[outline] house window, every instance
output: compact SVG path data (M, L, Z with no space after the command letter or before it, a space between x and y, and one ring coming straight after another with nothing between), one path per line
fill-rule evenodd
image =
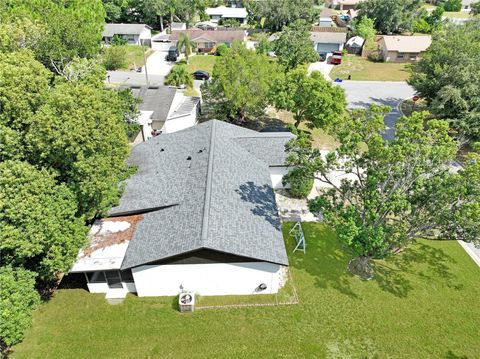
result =
M133 44L135 43L135 36L133 35L126 34L128 35L122 35L123 37L128 43Z
M86 273L87 277L89 283L105 283L106 281L106 279L103 271L96 271L94 272L88 272Z
M126 269L128 270L124 270L120 271L122 280L124 282L134 282L134 279L132 273L130 269Z
M205 42L204 44L204 48L209 49L213 48L215 47L215 43L213 42Z
M397 59L404 59L405 57L406 56L402 53L400 53L397 55Z
M409 59L413 61L415 61L417 58L415 54L410 54Z

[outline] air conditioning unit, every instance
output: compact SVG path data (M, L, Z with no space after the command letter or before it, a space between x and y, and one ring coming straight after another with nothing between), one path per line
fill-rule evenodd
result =
M194 311L195 301L195 296L193 292L181 292L179 296L179 303L178 301L180 313L181 312L192 312Z

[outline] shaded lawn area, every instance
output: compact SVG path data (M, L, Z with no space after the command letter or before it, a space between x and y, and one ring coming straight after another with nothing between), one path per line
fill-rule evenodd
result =
M349 54L343 57L342 64L335 66L330 73L330 77L333 79L338 78L347 79L349 74L352 76L351 80L364 81L405 81L409 78L410 74L407 64L401 63L377 62L373 62L363 57Z
M267 116L265 119L259 118L255 121L255 127L252 129L259 130L265 127L274 126L283 126L290 124L294 125L294 121L292 113L287 111L279 111L273 108L269 108L267 112ZM303 122L299 127L300 130L309 132L312 138L312 146L324 150L333 150L337 148L339 144L334 137L326 133L323 129L319 128L309 129Z
M191 73L196 72L194 71L200 70L207 71L211 76L213 69L213 68L217 58L217 56L209 55L198 55L196 56L192 56L189 58L189 62L187 66L188 71Z
M14 348L13 358L282 358L477 358L480 351L478 332L480 324L479 287L480 270L455 241L429 242L422 240L402 254L385 262L378 263L376 279L368 282L359 280L345 271L350 256L341 249L332 232L321 224L304 223L308 252L291 254L294 240L286 235L291 224L283 225L293 278L300 298L300 304L284 306L219 309L198 311L192 314L181 314L175 311L175 298L138 298L130 294L123 304L107 305L103 294L95 295L79 289L59 290L51 301L43 305L35 313L33 326L26 334L24 342Z

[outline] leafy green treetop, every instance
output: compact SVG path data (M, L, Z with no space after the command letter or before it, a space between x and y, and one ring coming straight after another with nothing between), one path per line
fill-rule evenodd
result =
M434 114L449 121L459 136L474 140L480 139L480 29L480 19L475 19L461 26L448 25L434 34L432 43L419 62L413 65L413 74L409 82L421 96L427 100Z
M32 310L40 303L40 299L35 287L35 274L21 268L15 268L8 267L0 267L0 355L6 354L11 346L21 341L24 332L30 325L32 321L31 314Z
M366 16L375 21L375 27L377 31L383 34L387 34L407 32L412 30L413 21L417 18L423 4L423 0L367 0L359 4L359 18Z
M449 169L451 162L455 157L458 145L449 135L448 122L432 119L425 124L428 113L416 113L409 117L402 117L396 124L396 138L390 141L383 139L381 134L385 131L384 118L390 108L373 106L368 110L356 110L347 118L332 129L332 133L340 143L339 149L324 156L318 150L290 144L288 162L310 172L328 188L315 199L309 202L311 211L322 213L326 222L336 229L338 238L358 256L349 265L350 271L368 278L372 276L371 261L398 253L417 238L461 239L478 243L480 226L478 219L480 212L480 166L479 157L467 165L466 169L454 174ZM342 180L338 182L338 173L347 173Z
M218 58L213 70L212 80L203 87L202 94L205 90L204 102L205 101L204 109L208 112L210 117L228 121L238 124L243 124L254 117L263 115L266 107L269 103L272 89L272 85L283 72L281 68L264 55L258 54L254 51L247 49L241 44L235 44L225 55Z
M300 20L289 26L284 27L278 39L274 43L274 50L278 58L278 62L284 66L287 70L295 67L313 62L318 61L319 57L312 44L309 31L310 25L304 21Z
M301 123L305 123L309 128L316 128L328 126L337 121L340 121L346 111L346 99L344 91L341 87L332 85L332 83L326 80L320 72L314 70L309 76L305 68L300 67L287 73L284 78L280 78L272 95L276 108L292 112L295 122L294 126L297 128Z
M53 176L45 170L38 170L25 162L11 161L0 162L0 230L0 265L22 266L39 274L40 278L46 280L53 279L57 273L67 271L72 264L79 249L86 242L86 230L83 219L76 217L76 203L74 194L64 185L57 185Z

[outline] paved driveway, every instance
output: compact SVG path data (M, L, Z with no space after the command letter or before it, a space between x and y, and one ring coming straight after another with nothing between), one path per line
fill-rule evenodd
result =
M174 64L174 63L165 61L165 58L168 52L169 51L160 51L158 50L153 52L147 59L147 68L148 74L154 75L165 76L169 73ZM145 70L145 67L142 68L142 74Z
M312 71L319 71L322 73L326 80L331 81L331 79L329 75L334 66L335 65L329 64L327 60L322 62L318 61L320 62L311 63L309 66L308 71L309 75Z
M411 98L415 92L413 88L405 82L368 81L345 81L338 84L344 88L347 95L348 108L365 108L372 104L391 106L392 110L385 119L386 128L385 138L390 139L394 139L394 129L396 121L401 115L398 108L401 101L407 98Z
M107 82L123 85L123 84L134 85L146 85L146 78L145 73L139 73L132 71L108 71L107 76L106 83ZM148 73L149 84L155 86L163 85L164 76L157 75L153 75Z

